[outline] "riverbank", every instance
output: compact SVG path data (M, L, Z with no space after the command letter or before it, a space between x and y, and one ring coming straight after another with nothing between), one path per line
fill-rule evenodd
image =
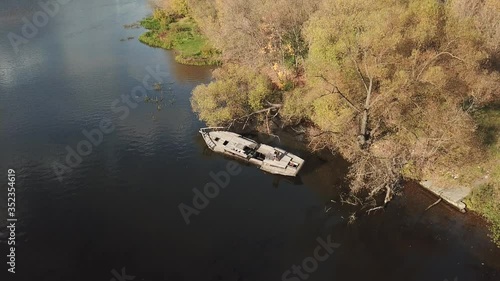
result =
M470 166L470 169L464 170L464 178L474 185L472 192L467 198L465 202L468 208L482 215L491 225L492 239L500 246L500 105L496 105L484 109L478 112L475 116L479 124L478 130L482 137L484 143L488 148L485 158L481 165Z
M397 193L401 182L409 179L417 181L429 180L436 189L438 194L448 194L449 201L463 207L466 196L473 196L472 188L484 185L497 189L496 184L481 177L493 177L481 170L497 164L495 154L490 152L491 126L483 127L474 114L499 101L493 90L499 87L497 63L485 64L486 59L495 57L492 38L485 31L490 26L479 17L471 21L464 21L462 13L451 3L429 3L432 8L422 11L417 0L410 5L399 3L380 3L376 8L361 1L345 3L347 8L335 5L325 0L320 9L307 1L285 7L278 3L253 1L231 5L179 0L164 3L170 10L185 16L170 18L156 17L168 27L188 16L196 20L207 39L223 53L223 66L213 72L213 82L194 88L191 102L193 110L208 126L227 126L239 122L244 127L253 121L264 126L268 133L273 122L279 122L303 132L312 151L328 149L342 155L352 164L347 175L352 193L385 194L384 205ZM481 209L490 204L495 211L499 203L495 192L486 192L485 203L470 204L491 222L497 221L490 209ZM168 33L157 32L157 37L150 33L152 42L173 47L173 41L160 38ZM377 21L382 13L397 20L388 26L384 21ZM439 30L433 28L444 24L450 28ZM487 12L492 8L485 4L480 8ZM433 24L420 25L421 18ZM470 29L470 34L463 35L464 28ZM445 53L441 46L450 46ZM485 39L478 45L477 38ZM407 17L400 18L402 10ZM470 189L461 189L464 183ZM470 89L481 89L472 93Z
M472 116L478 124L478 130L479 138L485 148L484 156L478 161L473 161L461 167L457 167L444 172L439 172L429 175L424 178L415 178L423 187L457 208L461 211L469 210L474 212L485 218L489 224L490 236L495 243L500 246L500 135L500 107L496 104L476 111Z
M219 52L211 46L209 42L200 32L196 23L191 17L187 16L175 15L169 14L162 10L157 9L152 16L143 19L140 23L142 27L149 30L139 37L139 41L152 47L162 48L168 50L174 50L176 53L175 60L181 64L202 66L203 65L220 65Z
M427 190L464 213L466 209L485 219L490 238L496 245L500 247L500 134L500 108L496 106L490 106L476 111L472 115L478 125L477 130L483 145L487 146L487 150L479 162L473 161L466 165L452 169L444 173L439 173L431 174L423 177L408 178L419 184L420 188ZM303 145L308 147L310 137L305 133L307 129L300 126L294 128L290 127L286 135ZM272 132L277 134L282 130L280 125L272 123L270 127ZM247 129L255 125L259 131L266 131L267 127L259 126L257 124L251 124Z

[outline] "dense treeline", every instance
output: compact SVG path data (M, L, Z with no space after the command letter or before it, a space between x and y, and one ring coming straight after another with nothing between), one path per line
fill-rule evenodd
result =
M274 115L283 125L296 126L308 124L307 129L312 149L329 148L339 152L353 163L350 175L354 192L365 188L374 193L384 190L392 191L402 177L420 179L432 177L441 179L460 178L461 184L470 183L487 174L489 178L483 185L490 200L499 200L500 173L498 131L491 136L491 130L500 130L498 125L483 127L480 120L492 123L499 121L500 79L500 2L496 0L383 0L377 1L345 0L171 0L162 2L166 8L191 15L211 42L222 54L223 66L215 72L215 81L194 89L192 101L194 110L210 125L228 124L236 118L267 108L271 104L283 104ZM489 211L500 213L499 203L495 201ZM477 171L476 166L484 164L488 168ZM485 117L484 111L492 114Z

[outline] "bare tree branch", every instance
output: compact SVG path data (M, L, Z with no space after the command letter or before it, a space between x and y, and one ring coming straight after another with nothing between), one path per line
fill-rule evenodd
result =
M254 115L266 112L266 121L268 121L268 117L272 109L273 110L278 110L278 111L273 117L277 115L279 112L279 110L282 106L282 104L272 104L268 102L268 104L269 104L273 105L269 107L261 110L258 110L243 116L237 117L231 120L230 124L228 127L228 129L232 127L234 125L235 121L245 118L246 118L243 128L245 128L250 117ZM269 124L267 123L268 128L269 128Z
M318 76L314 76L323 79L326 83L330 85L334 88L331 92L332 93L336 93L340 95L350 106L358 112L361 112L361 110L356 107L339 89L338 87L330 82L322 75Z
M358 64L357 64L356 60L352 59L354 60L352 60L355 65L356 70L359 76L362 81L366 91L368 94L369 90L368 85L367 85L365 80L362 74ZM366 63L365 65L365 70L366 68Z
M456 56L449 52L444 51L439 53L429 60L423 67L419 73L416 78L416 80L418 80L422 74L430 64L434 61L439 57L443 55L449 55L449 56L462 62L464 63L466 62L462 59Z

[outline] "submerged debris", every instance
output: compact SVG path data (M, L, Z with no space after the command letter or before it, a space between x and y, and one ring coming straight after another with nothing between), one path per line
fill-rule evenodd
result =
M163 87L162 83L157 83L159 82L153 84L153 89L156 91L161 91Z
M124 28L127 29L136 29L141 27L140 22L134 22L136 23L128 24L123 25Z

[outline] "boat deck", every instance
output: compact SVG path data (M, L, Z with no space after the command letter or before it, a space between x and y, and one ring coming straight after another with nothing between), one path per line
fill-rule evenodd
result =
M280 174L290 176L295 176L303 165L304 160L295 155L278 148L263 144L258 143L233 132L223 131L218 128L202 128L200 131L207 145L211 150L222 153L234 156L243 160L247 161L260 167L261 169L274 174Z

